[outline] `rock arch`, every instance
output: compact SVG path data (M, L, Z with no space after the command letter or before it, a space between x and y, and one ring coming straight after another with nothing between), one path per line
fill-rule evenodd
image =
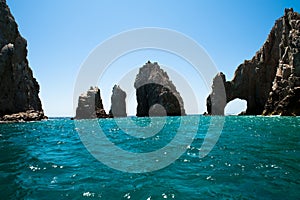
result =
M227 103L237 98L243 99L247 101L247 109L245 114L250 115L267 115L271 114L290 115L300 115L300 108L299 110L300 98L300 38L299 34L300 26L300 14L293 11L293 9L286 9L284 16L277 20L268 37L264 44L251 60L245 60L236 70L232 81L226 81L226 76L222 73L217 74L213 81L212 92L207 99L207 110L208 114L217 115L224 115L224 109ZM224 88L226 97L220 94L220 87ZM216 80L221 80L222 84L217 84ZM215 114L212 108L217 107Z

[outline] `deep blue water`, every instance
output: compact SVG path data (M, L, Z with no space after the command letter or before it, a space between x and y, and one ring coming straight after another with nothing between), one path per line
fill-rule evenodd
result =
M211 117L197 116L200 124L195 124L191 116L185 116L183 124L180 117L168 117L163 128L157 134L147 138L136 138L125 133L135 134L140 130L135 126L146 127L144 131L155 129L156 124L151 124L150 118L130 118L118 119L126 128L121 129L113 119L102 119L97 122L109 140L121 149L138 154L152 152L165 146L174 139L181 123L187 138L196 127L197 132L192 144L188 146L182 156L165 168L144 173L129 173L130 169L135 167L135 160L126 160L117 153L111 152L108 147L99 145L104 151L96 153L102 158L110 159L121 167L122 162L128 164L124 171L119 171L103 164L94 157L90 153L84 145L77 131L81 128L69 119L51 119L47 121L23 123L0 124L0 199L135 199L139 200L154 199L300 199L300 117L226 117L222 132L214 148L203 158L199 158L199 151L210 124ZM87 127L86 132L93 130L92 120L83 120ZM151 168L153 164L145 160L144 164ZM98 145L96 141L92 145ZM97 130L93 134L97 135Z

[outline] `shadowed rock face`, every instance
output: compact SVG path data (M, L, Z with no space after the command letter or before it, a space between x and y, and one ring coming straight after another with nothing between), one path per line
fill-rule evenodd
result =
M39 86L36 80L33 76L32 70L28 67L27 52L27 41L19 34L18 27L7 5L5 0L0 0L0 92L0 120L11 121L23 121L39 120L45 118L42 108L41 102L38 95L39 91Z
M80 95L79 98L78 102L78 106L76 110L76 114L75 119L82 119L101 118L107 118L108 116L105 111L103 107L102 100L100 94L100 89L97 87L92 87L85 93Z
M111 109L109 113L109 116L112 117L127 117L126 108L126 103L125 98L126 100L126 94L119 86L115 85L113 88L111 99Z
M215 78L223 81L223 86L213 85L213 90L207 99L207 108L208 114L224 114L224 109L227 103L237 98L247 100L247 111L243 114L252 115L268 115L272 114L287 115L299 115L300 99L299 91L300 83L300 15L291 9L285 9L285 15L277 20L266 41L262 47L251 60L247 60L236 69L234 77L231 81L226 81L225 74L219 73ZM224 100L219 100L217 91L219 87L224 87L226 96ZM218 106L218 113L212 113L212 105L218 101L223 101Z
M166 72L164 72L156 62L152 63L149 61L140 69L135 81L134 86L136 88L137 106L137 116L141 117L148 116L156 116L162 116L166 115L171 116L178 116L185 115L185 111L183 101L179 93L176 89L175 85L170 81L168 76Z

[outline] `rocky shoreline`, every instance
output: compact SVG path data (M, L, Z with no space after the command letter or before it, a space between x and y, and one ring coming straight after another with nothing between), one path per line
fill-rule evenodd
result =
M40 111L30 110L25 111L27 112L21 112L9 115L4 115L4 116L0 118L0 123L17 122L35 121L39 121L48 119L48 117L44 116L44 113Z

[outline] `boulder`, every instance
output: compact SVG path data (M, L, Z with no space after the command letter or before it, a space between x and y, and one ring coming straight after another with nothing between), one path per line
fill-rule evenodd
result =
M28 110L25 112L21 112L9 115L5 115L3 116L1 121L8 122L18 122L33 121L37 121L41 120L46 119L48 118L44 116L43 112L39 111L32 110Z
M151 63L149 60L144 66L140 68L135 80L134 86L136 90L137 104L137 117L152 116L165 116L163 115L172 116L177 116L186 115L182 98L174 85L165 71L161 69L157 62Z

